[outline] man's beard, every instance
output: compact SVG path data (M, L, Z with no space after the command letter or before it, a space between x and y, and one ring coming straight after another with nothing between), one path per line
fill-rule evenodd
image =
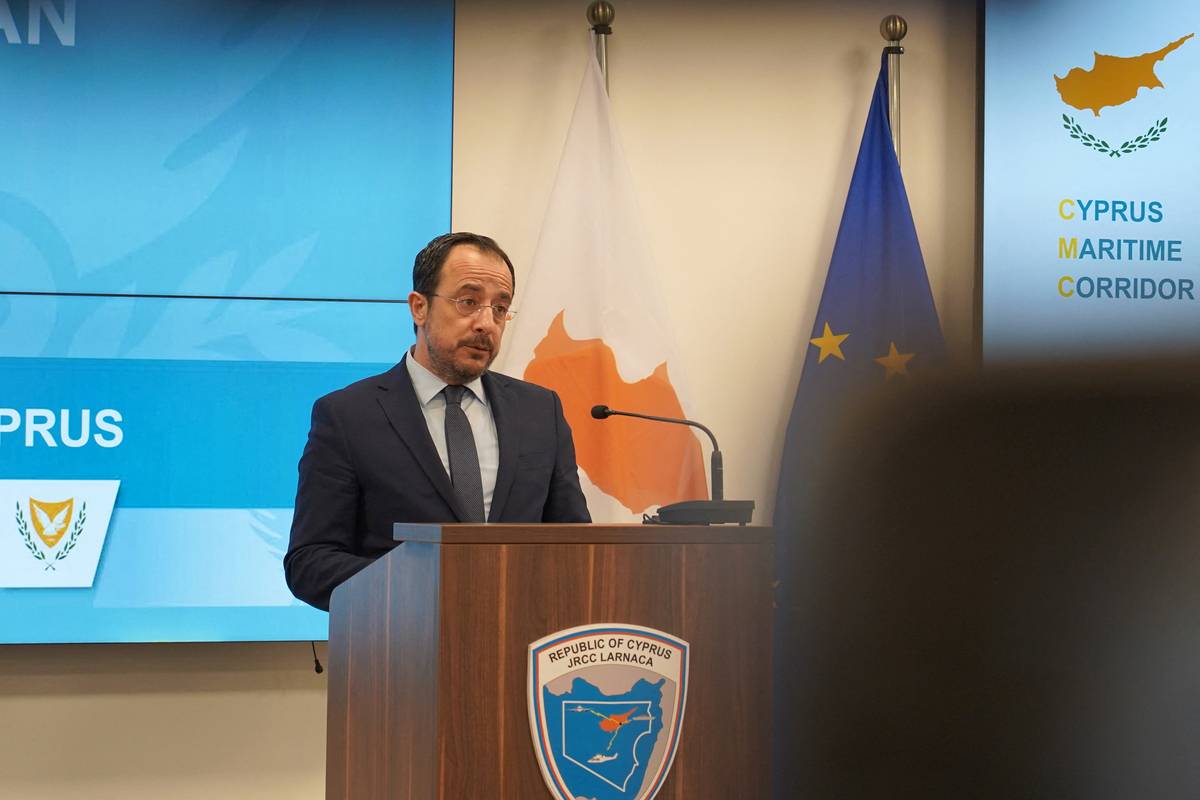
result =
M449 351L449 357L444 357L434 341L427 339L427 353L435 374L450 383L459 385L469 383L484 373L496 357L496 350L490 340L485 337L477 337L472 339L461 340L456 343L454 348ZM462 346L472 346L487 350L489 354L486 363L476 369L477 362L470 362L470 369L463 369L454 361L453 354Z

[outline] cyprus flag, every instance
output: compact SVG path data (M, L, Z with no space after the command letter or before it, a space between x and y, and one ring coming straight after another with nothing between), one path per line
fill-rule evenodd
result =
M580 477L593 519L599 522L632 522L663 504L709 497L700 442L691 428L622 417L596 420L589 415L592 405L672 417L687 416L686 394L681 390L676 353L637 211L632 184L597 62L590 55L528 280L517 291L517 314L506 334L499 370L555 390L560 395L576 446Z

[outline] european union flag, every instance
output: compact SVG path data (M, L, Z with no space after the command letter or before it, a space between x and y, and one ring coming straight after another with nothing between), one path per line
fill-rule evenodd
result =
M887 380L901 380L945 361L945 347L890 130L887 95L887 62L885 50L834 249L788 427L774 520L780 537L777 555L784 576L801 526L808 459L817 456L839 412L856 397Z
M777 535L776 561L780 582L778 623L777 684L783 701L790 675L798 666L788 648L800 600L796 585L801 568L801 546L808 533L804 527L811 498L809 491L831 434L839 424L839 415L860 396L888 380L904 380L945 360L944 344L890 130L887 99L887 62L885 50L833 253L787 431L774 518ZM795 741L781 730L776 742ZM777 716L785 728L788 724L786 714Z

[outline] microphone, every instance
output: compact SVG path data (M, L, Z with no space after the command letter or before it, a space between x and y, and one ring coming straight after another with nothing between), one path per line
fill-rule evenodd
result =
M713 450L711 456L711 468L712 500L723 500L723 457L714 435L709 428L700 423L686 419L665 417L610 409L607 405L597 405L592 407L591 414L593 418L601 420L606 419L611 416L623 416L695 427L707 434L712 444Z
M702 430L712 442L710 465L712 499L681 502L660 507L656 516L644 518L646 523L673 524L706 524L732 522L744 525L750 522L754 506L754 501L726 501L723 495L723 457L714 434L707 426L692 420L616 410L602 404L591 407L591 415L594 419L603 420L613 416L623 416L660 422L690 426Z

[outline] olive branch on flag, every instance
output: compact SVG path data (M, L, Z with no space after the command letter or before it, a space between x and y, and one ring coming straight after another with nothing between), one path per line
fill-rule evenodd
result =
M50 570L55 569L53 563L47 560L45 553L33 543L32 535L27 524L19 501L16 502L16 520L19 532L26 547L36 559L45 563L45 569Z
M1075 119L1066 114L1062 115L1063 126L1069 133L1071 138L1080 142L1083 146L1093 149L1102 154L1118 158L1146 148L1150 143L1159 141L1167 126L1168 118L1164 117L1156 122L1143 134L1125 142L1116 147L1084 130Z
M55 555L54 561L65 559L74 548L81 533L86 519L86 502L82 503L74 525L69 535L67 540Z

